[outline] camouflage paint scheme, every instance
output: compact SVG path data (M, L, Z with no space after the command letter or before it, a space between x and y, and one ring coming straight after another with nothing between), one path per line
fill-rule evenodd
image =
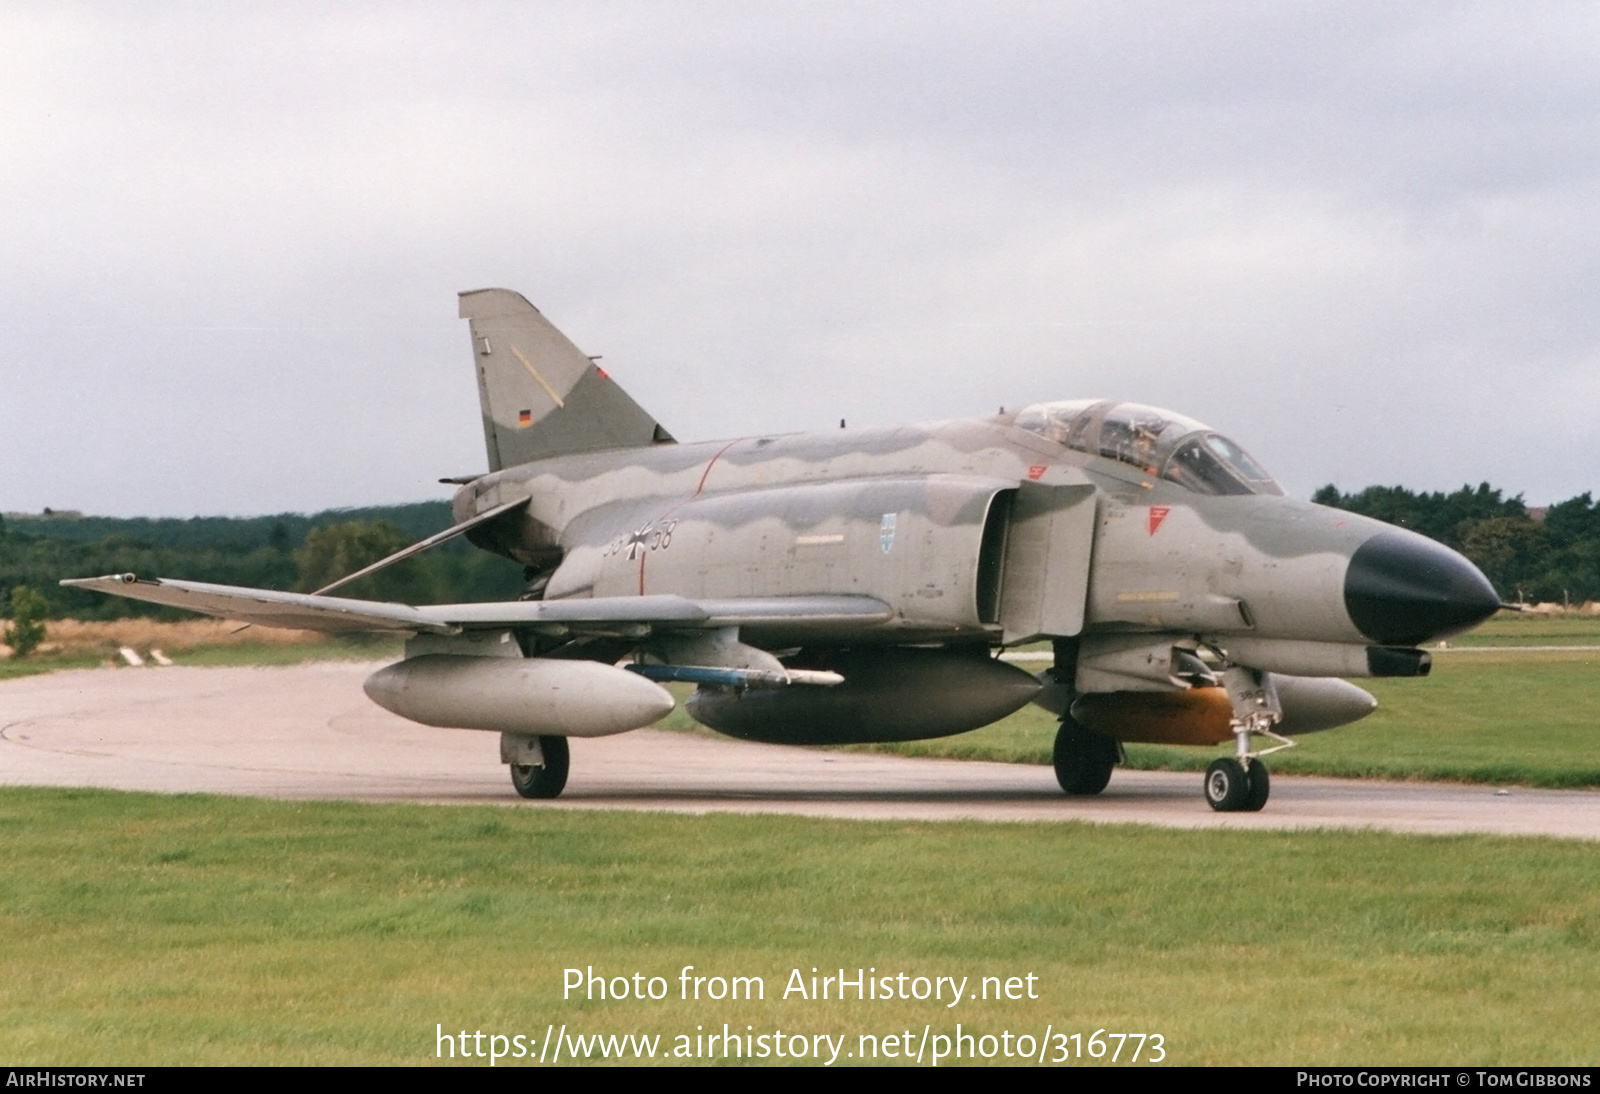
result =
M1179 414L1110 401L1052 404L970 420L681 444L517 293L493 288L464 294L491 470L459 481L453 512L457 532L526 566L525 598L509 604L412 607L117 576L80 582L109 591L277 625L411 631L408 660L375 675L367 690L382 704L429 724L499 729L519 792L548 797L565 781L564 734L624 731L660 714L646 680L699 682L691 714L736 737L806 742L912 739L971 730L1035 701L1063 716L1056 768L1068 792L1096 793L1128 740L1238 744L1236 766L1206 778L1214 808L1260 808L1267 776L1250 741L1347 723L1373 709L1371 698L1338 676L1426 674L1422 642L1475 625L1499 606L1493 589L1471 564L1438 544L1366 518L1287 498L1239 447ZM472 661L490 649L500 659L582 662L588 707L572 708L573 672L563 729L505 711L540 708L531 675ZM1000 648L1049 640L1055 663L1037 678L992 656ZM604 696L613 678L633 705L613 710ZM565 668L541 667L558 691Z
M527 509L473 538L534 568L550 569L546 599L674 593L690 597L763 597L826 594L870 595L891 607L891 618L829 637L851 642L972 641L1005 646L1052 637L1144 635L1226 643L1230 637L1366 647L1373 643L1346 611L1345 583L1351 556L1377 534L1403 535L1386 524L1275 494L1204 496L1125 462L1071 450L1016 425L1017 413L981 419L583 452L500 468L462 487L453 504L457 521L525 497ZM497 341L507 350L549 325L517 294L492 290L462 295L481 362ZM492 451L515 443L518 406L532 403L533 424L561 410L535 382L513 389L511 373L501 405L484 391L485 429ZM985 605L984 531L989 520L1005 524L989 601ZM666 435L653 421L638 425L639 436ZM571 348L597 380L604 374ZM539 339L548 353L554 327Z

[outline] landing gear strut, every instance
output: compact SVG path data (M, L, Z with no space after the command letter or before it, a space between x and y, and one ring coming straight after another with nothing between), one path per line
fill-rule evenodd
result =
M570 763L570 755L567 738L557 736L542 736L537 738L543 761L542 765L511 762L510 766L511 780L518 794L526 799L553 799L560 795L567 780Z
M1061 787L1068 795L1092 795L1100 793L1108 784L1114 766L1120 761L1120 747L1115 739L1087 730L1068 714L1063 719L1054 744L1053 763L1056 776Z
M1270 674L1235 666L1227 669L1221 674L1223 685L1227 690L1235 712L1232 727L1236 744L1234 757L1218 759L1208 767L1204 782L1204 792L1209 805L1216 811L1260 811L1267 802L1270 792L1270 775L1262 760L1265 755L1292 746L1294 742L1274 732L1273 728L1282 717L1282 710ZM1258 735L1279 743L1266 749L1252 749L1252 738Z

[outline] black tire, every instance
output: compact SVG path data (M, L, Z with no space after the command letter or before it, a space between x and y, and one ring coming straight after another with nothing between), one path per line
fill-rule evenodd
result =
M1082 796L1100 794L1108 784L1118 759L1116 740L1087 730L1068 716L1063 721L1056 737L1053 752L1053 765L1059 785L1067 795Z
M1222 812L1240 811L1245 809L1250 787L1245 770L1238 760L1231 758L1222 758L1213 762L1207 769L1204 784L1204 790L1207 801L1214 810Z
M1270 779L1268 769L1260 760L1252 760L1247 771L1247 793L1245 801L1241 807L1242 811L1260 811L1267 802L1270 792Z
M570 763L570 753L567 738L558 736L540 736L539 741L545 762L543 766L510 764L513 787L521 797L529 799L552 799L560 796L567 780Z

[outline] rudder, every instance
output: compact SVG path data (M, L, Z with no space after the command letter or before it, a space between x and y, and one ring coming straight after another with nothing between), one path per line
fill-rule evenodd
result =
M482 289L459 294L459 315L469 322L490 471L554 456L674 442L662 427L520 294L506 289Z

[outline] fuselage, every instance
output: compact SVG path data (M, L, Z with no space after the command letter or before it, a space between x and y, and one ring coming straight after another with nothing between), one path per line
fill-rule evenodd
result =
M1054 567L1057 598L1078 599L1076 634L1186 634L1213 640L1300 642L1352 647L1413 645L1475 625L1499 604L1492 588L1468 561L1437 543L1373 520L1272 493L1201 494L1157 467L1068 447L1004 414L982 419L633 448L551 458L488 474L460 489L453 504L457 521L525 495L531 500L520 521L478 541L549 575L546 599L672 593L693 597L848 594L878 597L894 609L894 619L875 630L878 641L979 640L1004 645L1064 629L1008 625L1008 592L1053 580L1041 567ZM1030 499L1055 513L1043 539L1023 551L1021 512Z

